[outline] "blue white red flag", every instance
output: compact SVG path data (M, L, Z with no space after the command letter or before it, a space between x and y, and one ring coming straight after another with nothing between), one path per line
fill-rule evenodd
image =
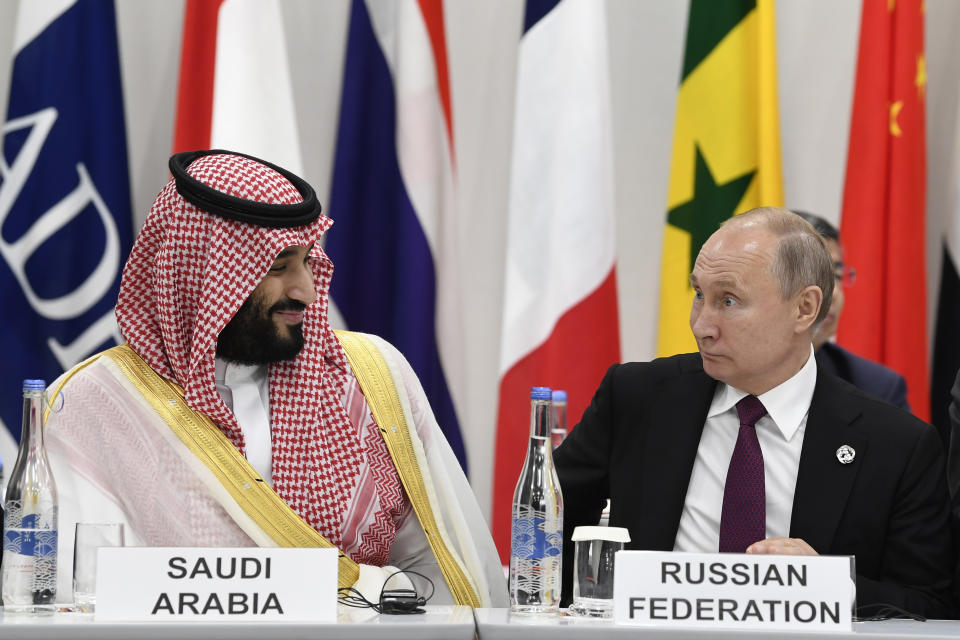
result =
M529 439L529 391L533 385L567 390L570 422L578 421L608 367L619 360L619 336L615 258L612 147L605 4L591 0L528 0L518 60L516 103L510 189L497 436L494 465L492 519L494 539L504 562L509 557L511 501Z
M458 307L456 246L453 219L455 203L451 109L442 0L353 0L350 20L329 213L335 222L325 247L335 266L331 295L349 329L378 334L393 343L408 359L422 383L441 428L465 469L466 457L451 391L459 385L462 344Z
M114 5L112 1L88 0L40 2L26 0L19 5L7 116L0 139L0 321L5 329L0 334L0 421L0 433L20 437L22 401L17 383L24 378L43 378L49 382L85 357L122 340L113 315L122 266L132 241L132 223L126 139ZM3 462L13 464L8 452Z

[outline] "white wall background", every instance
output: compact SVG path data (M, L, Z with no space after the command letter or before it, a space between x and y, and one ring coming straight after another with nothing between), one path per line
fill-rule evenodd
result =
M523 0L447 0L445 6L453 105L454 137L463 205L458 232L465 239L462 268L467 336L467 392L458 402L472 470L471 479L483 507L489 509L502 301L504 240L517 46L522 26ZM654 355L660 259L675 97L685 33L687 3L680 0L608 0L615 157L620 317L623 359L648 359ZM781 123L786 204L839 220L859 25L860 0L779 0L777 7ZM142 222L153 198L168 178L166 163L171 149L183 8L183 0L120 0L117 11L125 96L130 165L135 215ZM282 0L305 175L326 203L329 187L349 0ZM960 86L960 1L927 0L928 130L928 317L933 318L939 272L940 240L949 190L959 177L947 174L952 161ZM5 111L17 2L0 0L0 91L0 107Z

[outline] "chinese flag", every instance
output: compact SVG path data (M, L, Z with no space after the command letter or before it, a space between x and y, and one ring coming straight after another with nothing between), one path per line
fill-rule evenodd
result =
M920 419L929 420L925 264L925 89L926 83L923 0L863 0L857 70L841 223L841 239L845 249L845 261L857 269L857 282L846 291L846 303L838 333L838 343L858 354L891 367L907 378L909 403Z

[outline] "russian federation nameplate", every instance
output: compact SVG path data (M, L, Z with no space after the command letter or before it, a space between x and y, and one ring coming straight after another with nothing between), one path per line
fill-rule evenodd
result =
M617 624L708 628L788 630L852 630L852 609L854 601L853 558L848 556L794 556L739 554L706 554L640 551L621 551L616 554L614 582L614 619Z

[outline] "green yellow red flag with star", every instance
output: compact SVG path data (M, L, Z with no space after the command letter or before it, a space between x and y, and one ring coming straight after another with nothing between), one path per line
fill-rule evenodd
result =
M724 219L758 206L782 206L783 199L776 69L775 23L773 0L691 0L681 81L678 93L667 205L668 209L662 260L657 353L662 356L697 350L688 322L692 297L689 276L700 247Z
M927 76L924 49L924 0L863 0L859 48L841 221L841 237L845 253L845 261L857 269L857 282L846 291L846 305L838 327L837 343L857 354L889 366L906 377L909 403L916 416L929 421L930 412L927 356L926 285L926 208L925 93ZM950 398L941 396L939 402L947 403Z

